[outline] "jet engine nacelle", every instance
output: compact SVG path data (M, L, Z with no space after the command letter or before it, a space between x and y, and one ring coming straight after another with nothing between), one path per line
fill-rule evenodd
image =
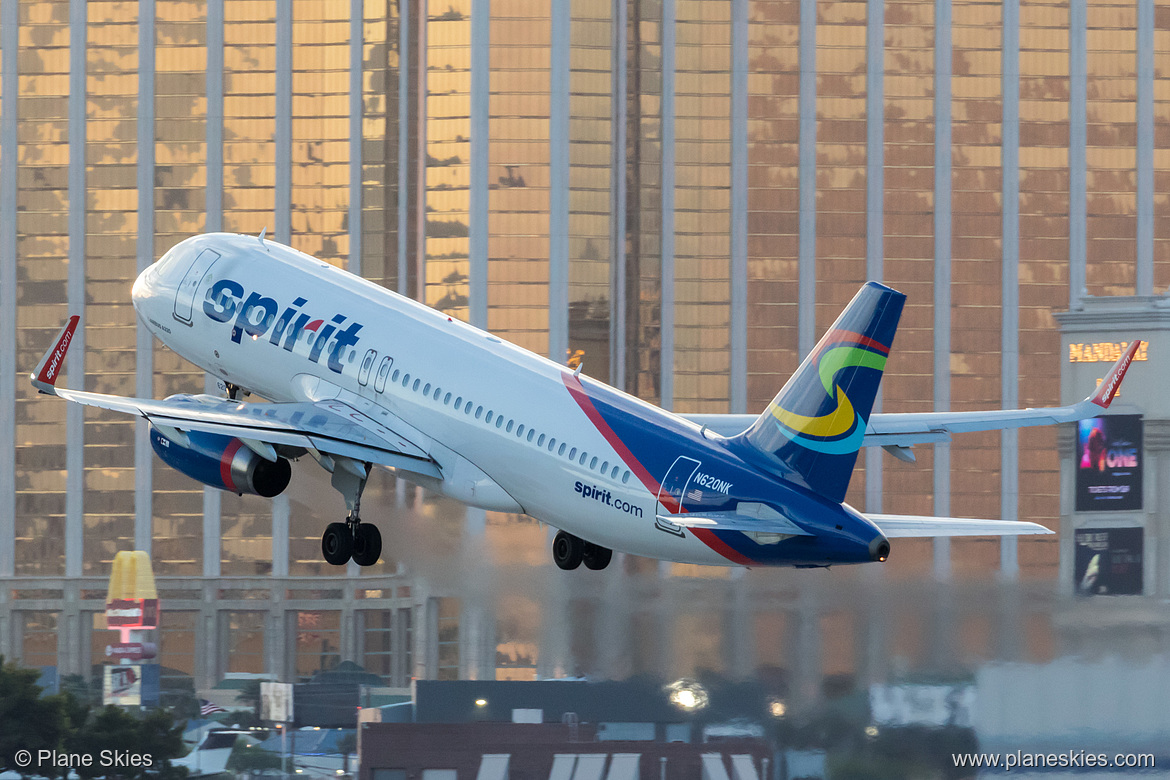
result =
M285 490L291 480L291 466L287 459L279 458L273 463L257 454L236 437L191 431L180 434L182 438L166 436L152 425L150 432L151 444L156 453L167 465L204 484L239 494L247 493L270 498L278 495Z

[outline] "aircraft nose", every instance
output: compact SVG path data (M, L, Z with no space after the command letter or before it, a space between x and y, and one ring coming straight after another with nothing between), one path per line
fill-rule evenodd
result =
M879 535L870 541L869 548L870 556L872 561L881 562L885 562L889 556L890 550L890 545L887 539L883 535Z
M147 275L153 275L155 269L152 264L142 271L137 277L132 287L131 295L132 303L136 306L144 299L147 293L148 282Z

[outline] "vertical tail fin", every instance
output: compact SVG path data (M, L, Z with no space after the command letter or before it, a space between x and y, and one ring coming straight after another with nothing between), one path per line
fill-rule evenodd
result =
M736 439L785 470L795 472L810 489L834 501L843 501L862 441L906 296L875 282L866 283L760 417Z

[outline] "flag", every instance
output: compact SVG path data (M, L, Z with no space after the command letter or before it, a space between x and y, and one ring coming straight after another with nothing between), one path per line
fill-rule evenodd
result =
M204 699L200 699L200 716L208 716L217 713L227 712L227 710L208 700Z

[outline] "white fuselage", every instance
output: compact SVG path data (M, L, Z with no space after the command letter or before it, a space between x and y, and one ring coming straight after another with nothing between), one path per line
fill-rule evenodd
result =
M341 400L391 427L431 455L445 475L442 481L403 472L407 479L484 508L525 513L593 543L621 551L684 562L727 565L728 559L688 532L679 536L656 529L657 496L638 478L565 386L575 381L569 369L462 322L283 245L249 236L210 233L183 241L142 274L134 287L133 304L147 327L171 349L212 374L274 402ZM590 394L620 394L623 403L635 405L648 424L690 425L664 411L596 382L587 382Z

